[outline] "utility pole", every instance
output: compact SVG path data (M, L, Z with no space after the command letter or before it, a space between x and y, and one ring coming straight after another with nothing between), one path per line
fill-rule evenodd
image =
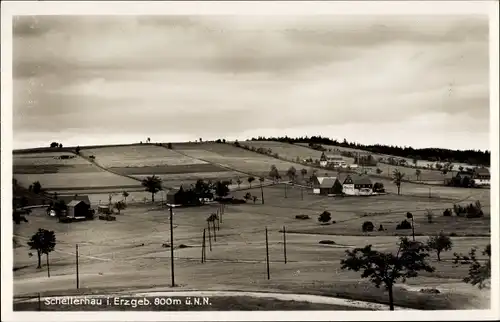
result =
M263 186L261 181L260 185L261 191L262 204L264 204L264 199Z
M266 236L266 254L267 272L267 278L268 280L270 279L270 275L269 258L268 240L268 231L266 226L265 230Z
M50 277L50 271L49 258L49 254L47 251L46 255L47 267L47 272L49 279Z
M202 250L201 262L204 263L205 259L205 235L206 231L204 228L203 231L202 248L201 246Z
M207 221L208 231L209 247L210 251L212 251L211 235L210 227L210 223L211 222Z
M171 260L171 279L172 287L176 286L175 285L174 270L174 253L173 234L173 207L174 206L170 205L170 240Z
M79 289L79 251L78 244L76 244L76 288Z
M286 229L284 225L283 227L283 235L284 251L284 260L285 264L287 263L287 259L286 244Z

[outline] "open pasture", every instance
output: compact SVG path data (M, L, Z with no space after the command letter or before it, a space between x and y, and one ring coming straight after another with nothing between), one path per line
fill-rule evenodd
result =
M285 174L288 169L293 166L299 175L300 169L305 168L311 174L315 169L311 167L304 166L291 162L281 160L254 152L245 150L241 148L235 147L229 144L205 143L200 143L196 144L176 144L172 147L184 154L219 165L257 176L261 176L268 177L272 165L275 165L283 178L287 178Z
M182 185L185 188L191 185L191 184L195 184L197 180L201 179L205 181L214 181L232 180L234 184L237 179L242 177L244 175L242 173L234 171L219 171L215 172L199 172L171 174L155 174L158 177L162 179L163 187L178 188ZM135 175L133 176L141 180L149 176L152 176L153 174L144 174L142 175Z
M195 165L207 163L202 161L182 155L174 151L156 145L142 144L144 145L123 146L89 149L82 149L81 153L86 156L94 155L96 162L106 168L142 167L172 166Z
M135 188L140 187L140 183L137 181L111 173L106 171L100 170L101 171L74 173L54 173L32 174L14 174L14 178L18 180L18 183L22 186L27 187L36 181L40 182L43 190L51 191L61 191L70 189L85 190L91 190L96 188L119 189Z
M388 295L382 290L377 290L360 280L359 274L340 270L340 262L346 249L372 244L376 249L390 251L396 248L397 237L373 233L369 236L354 236L287 233L287 253L288 263L284 264L282 236L279 230L285 225L290 233L299 228L313 227L326 228L341 224L341 216L345 220L343 228L352 231L359 229L359 222L348 220L362 211L380 211L384 203L380 202L376 207L369 208L369 198L360 208L349 213L334 210L343 207L356 207L355 202L346 200L338 204L330 198L304 195L303 206L321 210L328 209L338 223L322 227L317 221L317 215L306 221L295 220L295 214L300 212L295 201L298 194L285 199L281 195L281 188L264 188L266 204L227 205L217 234L217 241L212 240L212 252L207 248L207 263L200 263L202 231L207 227L206 217L217 209L215 205L196 208L180 208L174 210L174 251L176 270L176 281L182 289L203 289L280 290L314 294L327 294L386 303ZM18 294L52 290L59 291L74 288L74 276L75 244L79 243L80 257L80 278L82 287L108 288L119 287L150 287L169 284L170 272L170 248L162 248L162 243L169 243L168 209L148 205L130 207L117 216L117 222L105 222L97 220L70 224L62 224L42 214L32 213L27 224L15 225L14 232L20 246L14 249L15 266L21 268L14 272L14 292ZM450 283L459 283L467 271L467 267L454 267L448 260L453 251L465 253L473 246L483 247L490 239L451 237L455 244L452 252L443 253L444 262L435 262L435 254L431 256L432 263L439 268L435 273L426 273L408 283L418 283L419 288L428 285L443 287ZM55 252L51 253L51 278L47 278L45 269L36 270L36 256L28 257L28 248L22 245L39 228L55 230L58 241ZM396 305L418 306L427 301L440 302L452 294L428 295L397 288ZM269 228L269 248L271 280L266 280L265 251L265 227ZM320 245L319 240L332 239L336 245ZM397 222L401 219L387 217L383 220ZM435 225L446 226L446 222L440 222ZM260 189L254 189L254 194L259 195ZM177 248L182 243L186 248ZM325 207L331 202L330 209Z

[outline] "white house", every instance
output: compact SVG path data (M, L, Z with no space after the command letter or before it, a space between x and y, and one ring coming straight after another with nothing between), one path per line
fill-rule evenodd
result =
M328 166L339 167L347 167L347 163L343 160L342 156L338 155L325 155L323 152L320 158L320 166L324 167Z
M344 194L349 195L373 195L373 186L372 182L368 176L360 175L348 175L343 183L343 190Z

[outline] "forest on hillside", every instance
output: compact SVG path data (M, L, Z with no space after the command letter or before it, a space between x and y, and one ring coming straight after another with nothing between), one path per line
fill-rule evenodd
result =
M297 143L320 144L336 146L363 150L378 154L383 154L412 159L421 160L425 160L433 162L449 162L466 163L472 165L479 165L490 166L490 151L470 150L456 150L437 148L431 148L415 149L411 147L404 147L384 145L379 144L373 145L365 145L354 142L348 142L345 138L343 141L333 140L327 137L317 136L293 138L287 137L264 137L260 136L257 138L252 138L251 141L275 141L293 144Z

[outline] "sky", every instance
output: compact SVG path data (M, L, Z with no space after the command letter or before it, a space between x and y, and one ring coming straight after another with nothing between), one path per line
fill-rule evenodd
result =
M217 139L240 140L260 136L309 136L316 135L368 144L489 150L489 51L488 16L324 16L16 16L13 21L13 145L15 149L49 145L53 140L68 145L135 143L150 137L153 142L174 142Z

